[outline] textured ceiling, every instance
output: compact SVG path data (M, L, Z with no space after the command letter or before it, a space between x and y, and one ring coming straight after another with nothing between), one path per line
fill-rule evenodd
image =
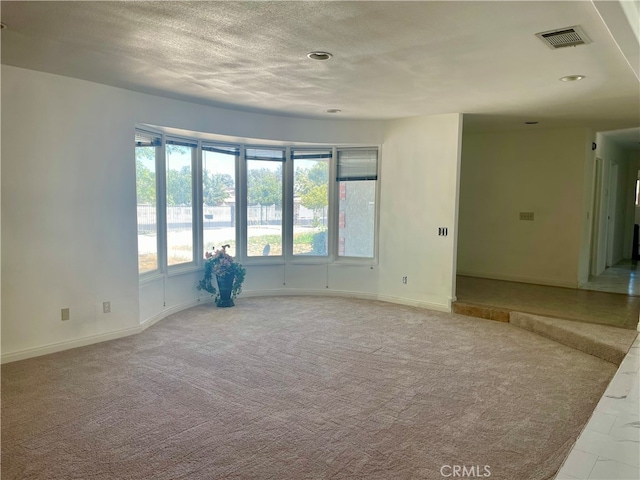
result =
M296 2L2 2L1 19L9 27L2 31L2 63L73 77L164 96L237 109L310 117L328 117L326 109L341 108L340 118L383 119L456 112L469 113L465 127L522 125L523 120L539 120L541 126L582 125L603 131L640 126L640 92L637 78L593 4L587 1L473 2ZM552 50L535 37L535 33L580 24L593 42L585 46ZM333 52L333 59L323 62L309 60L305 55L314 49ZM559 82L560 77L571 74L587 75L581 82Z

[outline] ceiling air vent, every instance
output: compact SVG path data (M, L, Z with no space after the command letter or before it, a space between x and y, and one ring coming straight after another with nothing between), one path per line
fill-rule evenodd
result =
M536 36L542 40L546 45L553 49L572 46L582 45L591 43L591 42L580 26L574 26L545 32L537 33Z

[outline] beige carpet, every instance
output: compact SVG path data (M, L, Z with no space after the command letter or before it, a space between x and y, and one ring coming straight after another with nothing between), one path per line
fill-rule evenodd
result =
M616 370L610 363L507 324L381 303L347 299L298 297L240 298L234 308L221 310L207 304L173 315L137 336L2 366L2 479L274 479L440 479L443 465L489 466L492 480L552 479Z

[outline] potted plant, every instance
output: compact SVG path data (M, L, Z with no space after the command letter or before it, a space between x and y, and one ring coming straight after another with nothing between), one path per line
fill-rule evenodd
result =
M246 272L245 268L239 263L235 262L233 257L226 253L226 249L231 245L224 245L213 253L205 252L204 277L198 284L198 290L204 290L215 296L215 302L218 307L229 307L234 306L234 300L241 291ZM217 291L212 282L215 275L218 288Z

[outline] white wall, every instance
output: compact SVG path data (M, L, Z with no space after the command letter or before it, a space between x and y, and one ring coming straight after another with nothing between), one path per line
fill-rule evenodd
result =
M461 116L456 114L407 119L391 122L387 130L383 152L379 290L380 294L420 300L438 304L451 300L454 294L455 272L460 153L462 134ZM438 227L448 227L448 236L438 236ZM404 275L408 277L407 285L402 285L401 280Z
M386 123L370 121L310 120L236 112L146 95L70 78L2 66L2 277L2 359L9 361L133 333L169 313L196 303L203 296L195 290L199 273L164 277L139 285L137 271L135 169L132 144L134 124L143 123L246 138L337 144L382 144L381 249L379 266L253 266L248 269L245 292L249 295L284 293L329 293L377 298L448 310L452 294L460 122L458 114ZM437 226L450 226L449 238L436 238ZM60 309L71 308L71 320L61 322ZM110 300L112 313L102 314L102 301ZM409 284L401 285L401 276L409 276ZM415 200L410 207L397 199Z
M573 128L467 134L463 134L458 255L458 274L560 286L576 287L582 271L582 264L588 256L588 229L590 177L589 171L592 167L592 155L589 148L593 139L589 129ZM534 221L519 221L519 212L534 212Z

